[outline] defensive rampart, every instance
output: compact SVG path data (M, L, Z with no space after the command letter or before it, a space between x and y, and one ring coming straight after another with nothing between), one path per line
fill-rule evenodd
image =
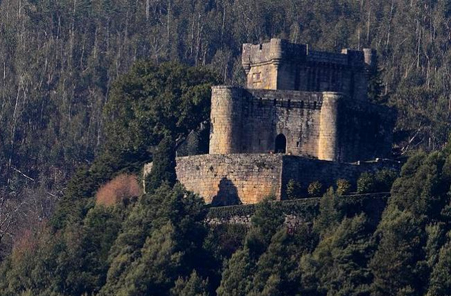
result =
M375 171L382 169L399 169L399 164L394 162L342 163L312 159L303 157L280 154L231 154L227 155L202 155L182 157L178 157L176 169L178 179L187 189L196 193L203 197L206 202L218 205L255 204L270 195L274 195L277 200L282 200L286 198L286 185L291 180L298 181L305 192L311 182L317 181L321 182L325 188L335 185L336 180L345 179L355 184L358 178L362 172ZM150 172L150 166L146 166L145 174Z

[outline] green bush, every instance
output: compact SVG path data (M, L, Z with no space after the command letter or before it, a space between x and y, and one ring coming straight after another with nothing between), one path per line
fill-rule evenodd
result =
M344 179L338 179L336 183L337 187L336 193L341 196L342 195L346 195L350 193L351 191L351 185L349 181Z
M357 193L367 193L386 192L390 192L392 185L398 176L397 172L393 170L385 169L377 172L373 174L374 173L363 172L357 182Z
M377 184L375 176L371 173L365 172L360 175L360 176L357 182L357 192L360 193L372 193L377 191Z
M314 196L316 197L321 196L324 192L323 185L321 182L317 181L315 181L310 184L308 188L308 192L310 196Z
M301 197L302 191L301 191L302 189L299 183L299 182L296 181L292 179L288 182L286 190L287 198L287 199L292 200L290 199L295 199Z
M385 169L379 171L375 174L375 178L377 183L377 192L390 192L392 186L394 182L398 176L398 173L393 170Z

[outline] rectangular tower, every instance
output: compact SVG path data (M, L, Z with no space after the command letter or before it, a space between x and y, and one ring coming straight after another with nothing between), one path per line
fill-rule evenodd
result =
M367 100L367 69L374 66L374 50L366 49L362 51L343 49L341 53L333 53L310 50L308 45L302 44L293 44L281 39L272 39L267 43L254 45L248 43L243 45L242 63L247 75L247 88L252 89L291 90L321 92L325 91L342 93L353 99L363 101Z

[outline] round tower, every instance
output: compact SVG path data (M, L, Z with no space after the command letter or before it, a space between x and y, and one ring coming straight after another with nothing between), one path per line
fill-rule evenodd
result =
M211 107L211 112L210 119L211 123L210 136L210 143L209 154L222 154L241 153L241 144L242 108L241 106L243 94L243 90L242 89L229 86L216 86L212 88Z
M273 38L270 41L270 55L269 57L273 64L275 65L276 69L277 70L282 61L283 57L283 44L282 46L283 40L279 39Z
M320 160L337 161L339 160L338 150L338 110L340 102L344 96L342 94L334 92L323 92L323 101L321 109L320 122L320 129L318 149L318 157Z

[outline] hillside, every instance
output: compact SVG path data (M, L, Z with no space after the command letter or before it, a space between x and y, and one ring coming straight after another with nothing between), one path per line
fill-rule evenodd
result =
M425 1L219 0L204 1L158 0L0 0L0 295L384 295L450 295L450 223L451 149L449 145L451 122L450 24L451 2L447 0ZM305 43L315 50L339 52L342 48L377 49L379 69L373 73L369 93L371 102L396 108L398 115L394 137L394 155L407 161L396 181L389 178L381 180L375 175L366 175L367 192L392 192L387 202L377 203L377 212L360 200L345 196L336 185L312 206L307 200L290 201L287 206L267 200L254 206L231 209L252 216L250 225L206 224L213 215L228 215L226 210L211 209L204 201L178 184L174 167L176 149L183 155L207 150L211 86L220 84L243 85L245 77L241 64L241 44L265 42L272 38L284 38L292 42ZM293 228L283 222L288 206L294 210L309 208L308 219ZM140 174L143 164L153 160L152 174L142 180ZM142 182L150 189L143 194Z
M87 212L66 212L64 226L54 224L23 236L15 245L11 256L5 259L0 268L0 294L6 295L447 295L450 288L449 235L451 230L449 224L451 172L451 155L449 150L413 156L404 166L400 176L393 185L388 203L376 201L384 196L352 197L341 196L331 189L319 200L311 200L283 203L266 200L255 206L250 225L204 223L209 210L200 198L184 190L172 177L170 166L159 172L157 187L138 199L128 195L106 205L97 195L95 203L91 197L71 201L65 206L71 208L82 203ZM289 225L284 222L287 210L303 217L300 223ZM209 220L213 217L231 217L227 207L209 214ZM240 212L246 216L250 212L243 208ZM235 215L241 210L235 209L230 214Z

